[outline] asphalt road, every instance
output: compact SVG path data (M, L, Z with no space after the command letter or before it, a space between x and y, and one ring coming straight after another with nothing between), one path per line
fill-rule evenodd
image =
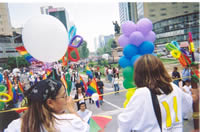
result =
M104 98L104 102L103 105L100 106L100 108L97 108L95 104L89 104L89 100L86 101L87 107L87 108L93 112L93 115L101 115L112 116L112 121L109 122L106 127L104 131L107 132L117 132L118 130L118 126L117 117L121 112L123 109L123 102L124 102L126 97L125 96L126 92L120 92L118 96L118 94L116 95L114 94L106 95L102 98ZM193 128L193 121L191 120L187 120L189 121L184 121L184 132L190 132ZM106 93L113 92L114 90L112 87L111 83L105 82L103 78L104 86L104 93ZM121 83L120 86L120 90L124 89ZM84 79L85 80L86 80L85 76Z

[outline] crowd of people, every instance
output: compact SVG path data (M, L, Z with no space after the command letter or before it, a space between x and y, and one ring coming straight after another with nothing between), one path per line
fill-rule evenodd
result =
M17 95L17 99L12 101L12 107L5 106L4 110L19 107L21 107L20 102L25 96L27 100L26 105L29 108L21 115L17 115L14 111L15 116L1 126L1 130L5 129L5 132L44 132L46 131L51 132L60 131L85 132L89 131L88 122L93 113L87 108L87 99L86 101L87 91L85 85L89 86L93 78L91 76L87 76L87 82L83 85L80 74L79 69L85 66L75 65L70 65L64 69L60 68L54 69L48 77L44 78L46 71L43 71L31 74L30 69L25 68L20 71L22 72L13 73L6 71L3 72L4 77L3 84L7 85L9 79L15 88ZM137 131L147 132L152 131L182 131L183 127L183 119L187 119L190 112L192 112L192 103L199 99L197 93L191 90L190 79L190 71L188 67L183 70L182 75L183 79L180 79L180 74L177 68L175 67L171 77L170 76L164 67L163 63L156 57L151 55L144 55L137 60L134 66L134 81L137 87L137 88L126 108L118 115L118 121L120 132ZM112 85L116 95L119 94L120 87L119 82L119 69L114 67L109 66L104 68L104 73L101 73L99 67L90 67L94 78L95 78L101 95L104 93L104 81L102 81L102 75L105 74L105 81ZM71 83L71 94L68 95L64 83L60 80L61 76L69 75ZM17 92L20 82L24 88L24 93ZM178 86L180 85L179 81L183 81L183 91ZM93 104L94 102L90 97L89 103ZM103 105L103 100L100 100L100 104ZM10 116L4 117L0 114L1 117L6 118ZM176 79L175 81L171 80Z

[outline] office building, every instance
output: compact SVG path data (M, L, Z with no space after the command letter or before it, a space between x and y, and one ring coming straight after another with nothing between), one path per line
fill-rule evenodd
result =
M119 10L120 20L120 24L122 24L124 22L130 20L128 21L133 21L134 23L137 22L137 8L136 3L130 2L120 2L119 5Z
M12 35L12 31L10 19L8 7L8 4L6 3L0 3L0 35L10 36Z
M152 2L154 3L147 2L143 2L145 3L138 2L137 4L136 2L137 8L137 13L138 19L145 18L143 17L150 19L153 23L153 30L156 34L156 40L154 43L158 49L165 49L165 44L172 41L173 40L177 41L181 45L185 43L188 43L188 32L191 32L192 34L195 47L199 47L199 17L199 3L195 2L178 2L162 3Z
M47 14L55 17L61 21L64 25L67 31L69 31L70 25L68 12L64 9L66 8L61 7L57 8L55 8L52 6L49 6L45 7L41 7L40 9L42 14Z

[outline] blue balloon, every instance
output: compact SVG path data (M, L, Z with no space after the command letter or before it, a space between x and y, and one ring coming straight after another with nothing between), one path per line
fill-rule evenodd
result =
M139 52L141 55L148 54L152 54L154 50L154 44L152 42L148 41L144 41L139 47Z
M131 61L127 58L124 56L122 56L119 60L119 65L123 68L124 68L128 66L132 66L131 63Z
M175 45L180 51L180 47L178 42L176 41L171 41L171 44Z
M1 73L0 75L0 83L1 83L3 79L3 75Z
M142 55L136 55L134 56L133 56L131 60L131 63L134 67L134 63L135 63L137 59L140 59L138 58Z
M123 49L123 53L127 58L131 59L134 55L138 54L138 47L134 46L136 45L129 44Z

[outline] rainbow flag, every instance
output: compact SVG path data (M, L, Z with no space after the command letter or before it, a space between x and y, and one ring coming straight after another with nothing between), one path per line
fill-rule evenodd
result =
M86 92L87 90L87 86L84 81L82 77L80 76L79 75L80 79L80 83L85 89Z
M68 87L64 74L61 78L61 80L66 89L67 92Z
M52 71L50 69L46 69L47 76L49 76Z
M89 67L88 66L87 64L86 69L86 73L90 78L94 78L93 77L92 73Z
M28 73L31 75L33 75L33 71L32 70Z
M18 81L18 86L19 90L18 88L19 93L24 93L24 91L22 85L20 81Z
M45 74L42 75L42 80L43 80L47 79L47 75Z
M30 63L33 61L37 60L33 58L27 51L24 47L25 46L18 46L20 47L16 47L16 49L19 53L20 55L24 56L26 60Z
M8 93L11 97L13 100L13 92L12 87L13 87L11 82L8 78L8 76L6 79L7 83Z
M98 93L98 95L100 95L100 92L97 84L95 78L93 78L88 87L86 93L88 96L92 96L92 94L97 93ZM96 102L96 106L99 107L99 101L100 100L103 100L102 96L99 96L99 98L99 100L97 100Z

